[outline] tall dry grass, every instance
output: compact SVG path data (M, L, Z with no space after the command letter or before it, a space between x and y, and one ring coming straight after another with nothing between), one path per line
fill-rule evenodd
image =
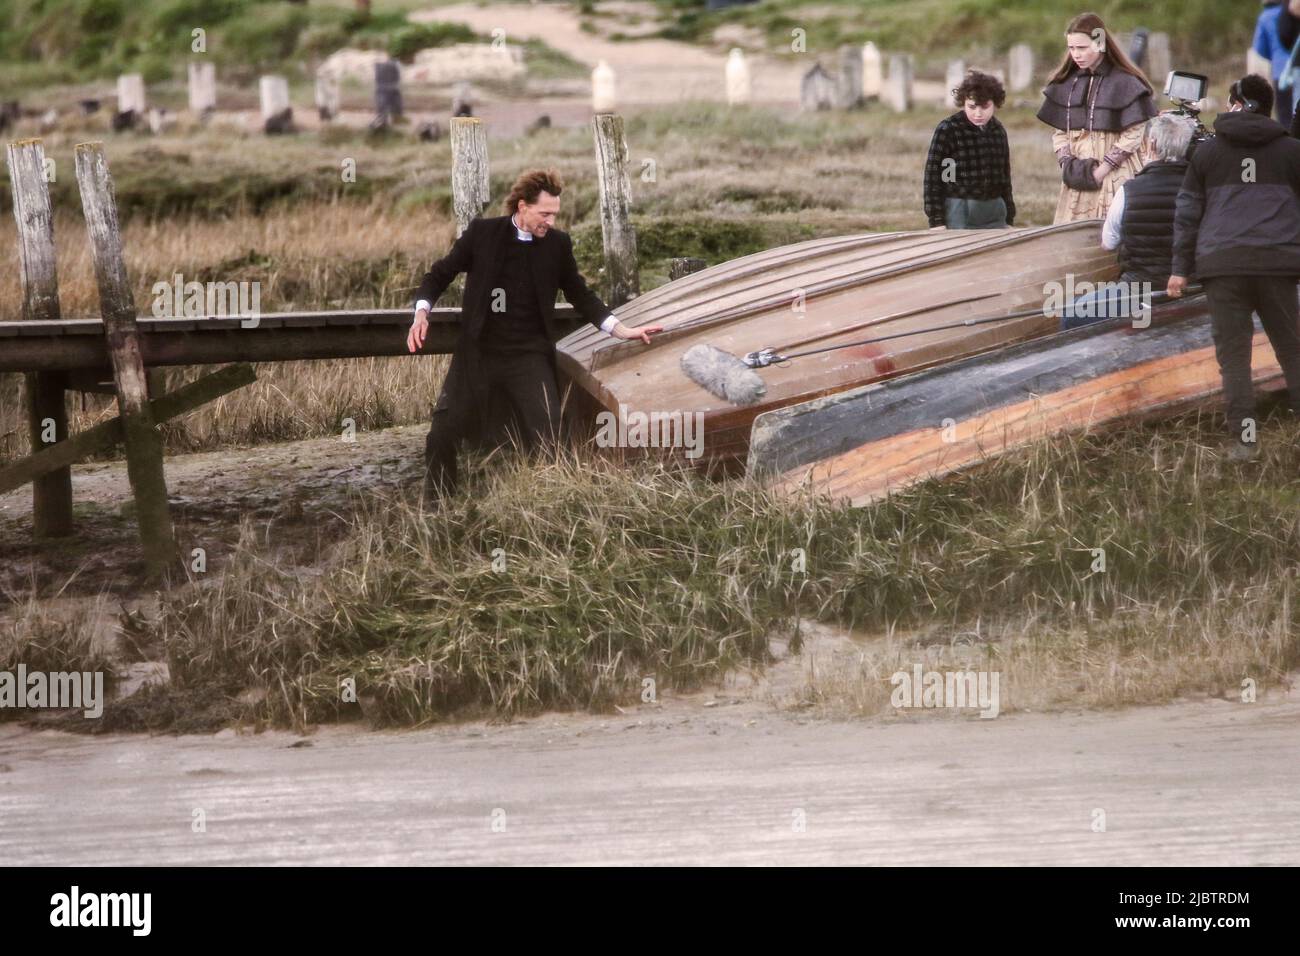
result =
M733 670L766 665L770 637L792 634L798 621L820 621L870 636L857 655L813 676L795 703L871 715L887 709L890 674L943 650L946 661L974 660L1003 674L1003 710L1074 704L1105 706L1166 701L1188 693L1222 693L1249 678L1265 689L1279 685L1300 660L1300 611L1296 602L1300 520L1293 477L1300 462L1300 425L1266 419L1262 461L1245 471L1205 448L1218 433L1207 421L1187 417L1158 428L1131 427L1106 435L1064 437L1018 452L976 473L921 485L861 510L774 495L744 480L721 483L652 465L621 469L581 452L564 452L541 464L498 462L471 470L466 492L432 515L400 496L361 500L346 539L323 558L321 574L305 578L250 536L217 580L167 594L149 632L167 654L175 685L183 691L249 701L248 717L293 725L363 715L379 723L412 724L466 714L521 714L548 708L603 708L639 698L650 678L659 690L688 689ZM1105 571L1095 570L1095 548L1106 549Z

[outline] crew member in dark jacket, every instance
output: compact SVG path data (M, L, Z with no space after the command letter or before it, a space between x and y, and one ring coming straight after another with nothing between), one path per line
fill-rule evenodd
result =
M993 114L1005 101L1004 87L994 76L971 70L952 93L959 110L939 123L934 132L925 164L924 183L924 208L931 227L946 226L953 229L978 228L1004 228L1013 224L1015 216L1007 132Z
M459 336L426 441L426 493L432 500L453 492L457 485L456 448L461 440L484 428L490 396L500 394L507 398L521 424L523 443L528 449L554 440L558 433L560 407L555 365L554 309L557 290L562 290L567 300L586 321L621 339L639 339L647 344L660 327L630 329L620 323L580 276L569 235L553 227L563 184L556 170L531 170L518 177L506 201L507 216L474 220L444 257L433 264L418 288L414 321L408 334L408 350L418 352L425 343L428 311L459 273L467 273Z
M1211 309L1216 353L1224 384L1228 428L1233 437L1229 455L1237 461L1255 457L1254 398L1251 371L1253 328L1252 310L1258 314L1285 377L1292 411L1300 411L1300 311L1297 307L1297 279L1300 275L1300 144L1268 115L1273 105L1272 88L1265 78L1250 74L1232 85L1229 95L1230 111L1215 119L1215 137L1195 150L1177 201L1170 297L1180 297L1193 271L1204 284Z

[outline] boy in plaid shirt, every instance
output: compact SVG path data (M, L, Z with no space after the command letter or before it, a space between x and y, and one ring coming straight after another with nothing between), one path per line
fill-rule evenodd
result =
M961 110L940 122L934 132L926 162L924 178L924 207L930 226L957 229L1006 228L1014 223L1015 211L1012 190L1008 139L1005 128L993 115L1005 101L1005 90L995 77L971 70L953 93L955 103Z

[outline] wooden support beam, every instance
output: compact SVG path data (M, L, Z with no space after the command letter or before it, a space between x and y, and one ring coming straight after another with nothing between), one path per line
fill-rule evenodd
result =
M450 138L452 153L452 176L453 210L457 223L457 236L463 233L473 219L479 217L490 201L489 162L485 127L480 119L472 117L455 117L450 120Z
M25 140L7 145L7 156L13 195L13 209L18 232L18 247L23 297L22 315L25 321L57 321L61 319L52 215L43 146L40 140ZM28 373L25 377L30 439L32 451L47 447L52 433L54 443L66 440L69 427L65 399L66 373L60 371ZM46 474L33 484L33 523L35 537L67 536L73 531L71 470L66 467Z
M627 171L628 154L622 117L615 114L598 114L593 119L599 189L600 211L605 263L605 290L607 303L613 308L623 305L640 294L635 232L630 221L631 189Z
M75 146L76 170L93 257L108 348L118 394L129 478L136 502L140 533L148 572L155 579L166 579L177 555L171 520L164 472L162 440L152 418L136 320L137 313L125 267L113 184L102 143L88 143Z
M21 460L0 468L0 496L55 470L62 469L122 442L124 434L121 416L117 416L53 446L45 448ZM252 365L241 363L218 370L148 403L155 424L175 418L256 380L256 375Z

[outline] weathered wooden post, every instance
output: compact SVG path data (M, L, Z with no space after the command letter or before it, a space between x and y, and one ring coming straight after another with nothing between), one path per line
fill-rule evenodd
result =
M12 190L14 214L18 231L18 247L23 297L22 315L24 319L49 321L61 319L52 217L43 146L40 140L26 140L8 145L7 154ZM69 436L65 398L66 372L39 372L25 374L31 448L33 454L52 443L64 442ZM33 485L33 526L36 537L66 536L73 531L71 469L65 466L36 480Z
M863 95L865 100L870 101L881 99L883 87L882 58L879 50L873 42L868 41L862 48L863 80Z
M885 86L884 97L890 108L897 112L906 112L912 108L913 72L912 58L910 54L894 54L890 59L888 75Z
M854 109L862 105L864 79L861 49L855 45L844 45L839 48L839 68L836 87L838 109Z
M1008 74L1010 91L1017 92L1028 89L1033 82L1034 72L1034 58L1032 48L1026 44L1017 44L1011 48L1009 53Z
M593 112L598 113L612 112L616 107L616 78L613 70L606 61L600 60L592 73L593 100Z
M750 69L743 52L740 48L732 48L725 66L725 77L726 97L728 105L744 105L750 102L752 94L752 82Z
M114 189L102 142L76 145L76 171L93 257L108 350L113 370L126 449L128 476L136 503L139 527L148 573L155 578L166 578L177 557L164 474L162 438L154 423L148 401L146 379L136 319L137 314L124 262Z
M695 257L675 257L670 260L670 266L669 277L670 281L679 279L707 268L707 264L704 259Z
M630 220L631 189L627 170L628 154L622 117L615 114L598 114L593 120L599 187L599 196L605 267L605 282L608 304L615 308L640 295L635 233Z
M457 117L450 120L450 135L452 154L452 176L453 210L457 223L457 236L463 233L473 219L480 216L490 201L489 162L485 127L480 119L472 117Z
M188 102L190 113L202 117L216 109L216 85L214 64L210 61L191 60L188 64Z

